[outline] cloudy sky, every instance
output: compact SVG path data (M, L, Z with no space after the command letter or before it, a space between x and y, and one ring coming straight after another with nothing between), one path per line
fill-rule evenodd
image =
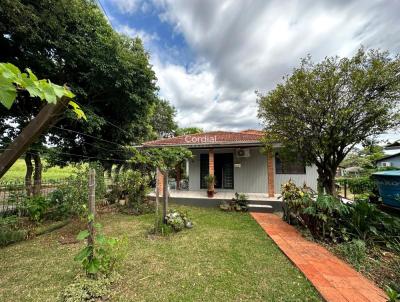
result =
M161 96L169 100L176 108L178 112L177 120L180 126L198 126L207 130L222 129L238 130L252 128L261 128L256 116L257 112L255 90L263 92L273 89L276 84L298 64L301 58L309 54L317 61L331 55L350 56L360 46L385 49L393 53L400 53L400 1L395 0L379 1L350 1L342 0L312 1L302 0L296 1L236 0L100 0L114 28L129 36L140 36L151 55L151 60L157 75Z

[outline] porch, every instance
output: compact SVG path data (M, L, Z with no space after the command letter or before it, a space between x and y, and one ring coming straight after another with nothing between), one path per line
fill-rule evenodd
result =
M208 199L206 190L169 190L169 200L174 203L184 205L204 207L217 207L224 201L231 200L235 195L235 191L221 190L223 191L216 190L214 197ZM282 202L280 198L280 194L276 194L271 198L268 193L245 193L248 198L249 206L250 211L266 212L281 211L282 207ZM155 198L155 192L153 191L147 195L151 198Z

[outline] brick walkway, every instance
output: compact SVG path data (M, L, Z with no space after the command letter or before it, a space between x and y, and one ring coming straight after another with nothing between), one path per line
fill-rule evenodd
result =
M357 272L347 264L335 256L326 249L318 244L306 240L302 236L294 227L289 225L276 215L268 213L250 213L253 217L286 255L302 272L306 276L319 292L324 299L329 302L348 302L369 301L374 302L387 301L385 293L370 281Z

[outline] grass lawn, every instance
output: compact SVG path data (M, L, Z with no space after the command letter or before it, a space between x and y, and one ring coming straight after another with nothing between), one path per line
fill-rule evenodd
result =
M105 232L114 236L127 236L129 241L129 252L120 271L122 278L113 288L112 301L322 301L316 291L300 272L291 264L248 213L227 213L214 209L177 206L177 208L188 211L195 224L193 229L184 231L167 238L151 238L147 234L153 222L153 215L131 216L120 214L104 214L100 219L105 228ZM77 231L72 224L64 228L28 241L9 246L0 250L0 301L55 301L58 292L71 281L79 271L79 265L72 260L82 243L62 245L58 242L61 236L70 230Z
M25 161L22 159L18 159L15 163L10 169L1 179L1 181L19 181L23 182L25 177L26 169ZM44 168L42 176L44 180L53 179L61 179L65 178L69 176L76 170L72 166L68 166L63 168L58 167ZM45 166L45 161L44 164Z

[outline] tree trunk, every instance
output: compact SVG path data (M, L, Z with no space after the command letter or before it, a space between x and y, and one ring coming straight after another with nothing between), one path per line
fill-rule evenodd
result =
M336 168L324 168L318 167L317 172L318 170L318 192L319 194L324 193L330 195L337 196L335 180L336 172L335 174Z
M42 165L39 153L35 153L33 156L34 161L35 165L34 174L34 182L33 195L36 196L40 195L41 191L42 175Z
M166 224L166 216L168 212L168 171L163 171L164 175L163 182L164 180L163 189L163 223Z
M26 193L28 197L31 196L32 192L32 176L33 172L32 157L30 153L26 153L25 156L26 171L25 178L25 185Z

